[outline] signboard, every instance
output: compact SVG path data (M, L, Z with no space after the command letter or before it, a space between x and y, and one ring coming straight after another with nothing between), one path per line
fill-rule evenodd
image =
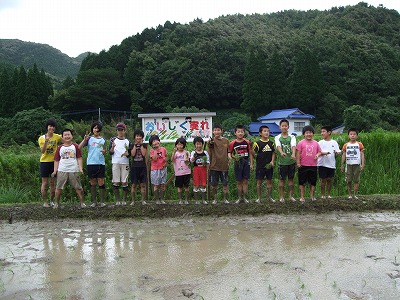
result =
M154 114L138 114L138 118L142 118L142 129L144 133L146 142L148 141L151 135L158 135L162 143L163 142L175 142L177 138L182 137L191 142L195 137L200 136L206 141L212 136L212 116L216 116L216 112L207 112L205 113L176 113Z

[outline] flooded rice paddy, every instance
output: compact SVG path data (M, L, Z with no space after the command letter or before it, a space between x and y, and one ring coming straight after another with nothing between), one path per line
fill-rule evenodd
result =
M268 215L260 217L188 218L105 221L101 220L88 221L76 220L6 223L0 224L0 299L253 299L400 299L400 213L335 213L320 215Z

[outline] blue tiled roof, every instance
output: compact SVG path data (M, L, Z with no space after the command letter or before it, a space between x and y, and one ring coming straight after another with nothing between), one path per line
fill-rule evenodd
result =
M267 123L257 122L253 122L249 124L249 133L253 136L258 136L259 134L259 128L261 125L265 125L269 127L270 129L270 134L271 136L275 136L281 133L281 131L278 125L274 123Z
M296 108L292 108L290 109L274 110L272 111L268 114L264 116L258 117L258 121L268 120L283 119L294 119L292 118L301 119L309 119L316 118L312 115L303 113L300 109Z

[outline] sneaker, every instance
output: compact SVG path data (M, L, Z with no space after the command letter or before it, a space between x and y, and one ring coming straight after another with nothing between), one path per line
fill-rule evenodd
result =
M160 202L161 204L165 204L167 203L163 200L161 200Z
M217 203L216 199L215 201L214 199L212 202L213 205L216 205Z
M322 194L321 199L325 199L327 198L323 195Z
M100 205L100 207L105 207L106 205L106 203L102 202Z
M185 205L189 204L188 200L186 200L185 199L184 204L187 204Z
M154 203L159 204L160 204L162 203L158 200Z
M279 201L282 203L286 202L285 201L284 198L281 198Z
M351 196L352 195L348 196L348 200L352 200L354 198Z
M47 208L51 207L48 203L44 203L43 206L43 207ZM53 204L53 206L54 206L54 205Z
M146 201L142 201L142 205L147 205L147 202Z
M259 203L257 204L261 203L260 199L256 199L255 202L255 203Z
M303 202L304 204L305 200L304 198L300 198L299 200L302 204Z
M51 208L52 207L54 206L54 202L52 201L51 200L49 204Z
M207 201L203 201L203 205L204 203L205 205L209 203Z
M270 200L273 204L274 203L276 202L271 196Z
M333 198L329 195L328 194L327 199L331 199Z
M114 204L117 206L121 205L122 204L118 201Z
M181 205L183 204L182 200L180 200L178 204Z
M224 199L223 203L224 201L224 204L230 204L230 202L226 199Z
M313 198L312 196L311 201L316 201L317 200L314 196Z
M122 201L121 204L122 206L126 206L127 205L126 201Z
M296 202L296 200L292 195L290 198L290 201L295 202Z
M79 206L82 208L86 208L87 207L85 203L83 203Z
M240 198L234 203L236 204L240 204L242 200Z
M360 199L355 195L352 197L356 200Z
M93 208L96 207L96 203L93 203L89 206Z
M243 199L246 204L249 203L249 200L245 198Z
M56 202L53 207L53 209L57 209L58 208L58 204Z
M199 201L196 201L195 204L198 205L200 204Z
M134 206L135 205L135 201L132 201L130 204L130 206Z

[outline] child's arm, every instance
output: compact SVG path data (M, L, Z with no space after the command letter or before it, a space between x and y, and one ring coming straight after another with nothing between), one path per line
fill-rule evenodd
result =
M54 161L54 169L52 175L51 173L51 177L55 177L58 171L59 163L59 161Z
M49 139L47 136L47 134L45 134L44 137L44 142L41 142L41 139L39 139L40 143L39 144L41 151L42 155L43 154L46 152L47 146Z
M272 156L271 161L270 163L273 168L274 166L275 156L275 152L272 152Z
M364 151L361 151L360 153L361 157L361 161L360 170L362 171L364 170L365 162L365 158Z
M174 147L171 158L171 161L174 162L175 160L175 155L177 151L177 147Z
M83 172L83 162L82 157L78 157L80 158L77 158L78 166L79 166L79 170L82 174Z
M301 155L301 150L297 150L297 152L295 149L296 160L297 166L300 167L301 167L300 157ZM292 158L293 156L293 151L292 153Z
M343 150L343 154L341 160L341 171L344 172L344 165L346 158L346 151L344 146Z
M109 154L112 155L114 154L114 150L116 145L113 137L111 140L110 138L110 143Z

